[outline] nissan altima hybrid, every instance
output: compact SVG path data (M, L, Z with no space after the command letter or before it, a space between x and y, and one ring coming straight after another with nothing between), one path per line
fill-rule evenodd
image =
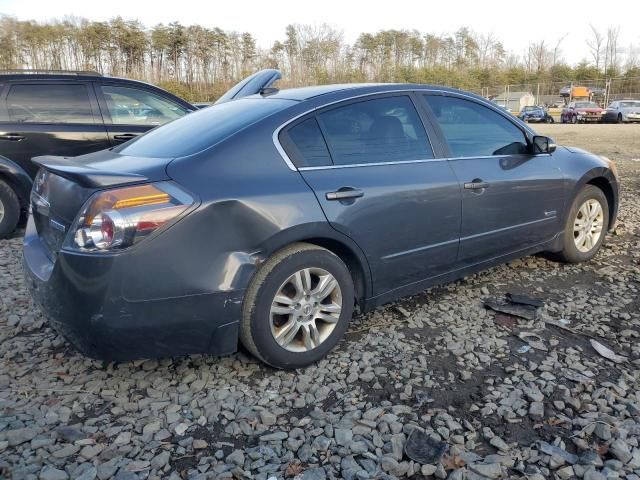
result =
M89 356L110 361L201 353L221 355L236 351L240 343L260 360L279 368L299 368L323 358L341 339L355 310L365 312L398 298L522 256L546 252L565 262L584 262L595 256L616 220L620 185L613 161L573 147L561 147L482 97L450 88L410 84L365 84L329 85L280 90L270 86L277 74L261 72L236 88L220 102L156 128L135 139L110 149L73 158L45 156L34 159L40 167L31 195L31 212L24 241L24 267L29 287L53 325L73 346Z

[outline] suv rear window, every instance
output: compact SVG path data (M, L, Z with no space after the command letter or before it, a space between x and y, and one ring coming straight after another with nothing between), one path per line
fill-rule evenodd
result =
M248 126L293 104L291 100L269 99L250 99L246 98L211 106L192 113L154 129L132 141L113 150L124 155L161 158L171 158L191 155L210 147Z
M6 99L8 121L19 123L66 123L81 124L94 123L94 119L87 87L81 84L26 84L11 86Z

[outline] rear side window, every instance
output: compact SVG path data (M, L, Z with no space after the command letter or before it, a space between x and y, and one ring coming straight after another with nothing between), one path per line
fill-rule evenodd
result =
M433 158L433 153L423 126L410 98L406 95L374 99L350 104L327 111L318 115L318 119L328 142L334 164L339 165L360 164L416 160Z
M313 117L305 120L289 129L283 137L283 144L294 164L298 167L325 166L331 164L331 159L325 142L316 119Z
M94 123L94 119L87 87L81 84L27 84L11 86L6 99L8 121L19 123L60 123L83 124Z
M524 133L516 126L502 115L485 106L475 102L454 97L427 95L425 97L436 117L453 157L465 157L503 155L527 153L527 143Z
M211 106L191 113L159 127L153 129L134 140L113 149L124 155L147 157L169 158L192 155L208 148L250 125L293 104L293 101L276 99L254 99L244 98Z
M144 125L149 126L160 125L181 117L188 112L185 108L160 96L141 89L110 85L103 85L101 89L113 124L120 125Z

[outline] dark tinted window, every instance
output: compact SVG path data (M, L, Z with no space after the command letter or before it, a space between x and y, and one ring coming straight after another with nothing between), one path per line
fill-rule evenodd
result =
M191 155L212 146L242 129L295 103L289 100L267 99L249 99L245 98L211 106L194 112L154 129L132 141L126 143L114 150L123 154L134 156L167 158Z
M109 85L101 87L113 124L140 125L160 125L183 116L187 113L187 109L158 95L145 90L135 88Z
M287 131L288 138L284 137L284 145L292 160L299 167L331 165L331 159L326 144L319 127L316 119L312 117L294 126Z
M436 117L449 146L452 156L457 157L484 156L514 154L527 152L527 143L523 132L511 122L500 114L487 107L472 101L451 97L426 95L425 97Z
M26 85L14 85L10 88L6 101L8 121L24 123L94 123L88 91L86 85L74 84L63 85L41 84L28 84Z
M396 96L365 101L351 104L328 111L318 115L335 164L339 165L414 160L434 158L423 126L409 97L405 96Z

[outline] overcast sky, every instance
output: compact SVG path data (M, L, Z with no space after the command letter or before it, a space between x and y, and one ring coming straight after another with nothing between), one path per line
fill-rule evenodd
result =
M609 25L620 27L619 46L626 50L630 44L640 48L640 2L636 0L580 0L565 2L554 0L542 0L527 2L455 0L451 1L407 0L396 1L365 0L321 0L312 2L301 0L245 0L241 1L191 0L170 1L154 0L0 0L0 13L11 15L23 20L30 19L45 21L69 15L81 16L93 20L106 20L118 15L128 19L137 19L148 27L177 20L184 24L199 24L206 27L219 27L225 30L246 31L253 33L260 47L269 48L275 39L283 39L285 26L291 23L319 24L325 22L343 31L345 40L352 44L360 32L375 32L382 29L416 29L420 31L439 34L452 32L461 26L467 26L477 32L492 33L503 42L508 50L520 55L526 50L528 43L545 39L552 47L563 35L568 34L561 45L564 58L572 64L589 57L586 40L589 36L589 23L593 24L605 32Z

